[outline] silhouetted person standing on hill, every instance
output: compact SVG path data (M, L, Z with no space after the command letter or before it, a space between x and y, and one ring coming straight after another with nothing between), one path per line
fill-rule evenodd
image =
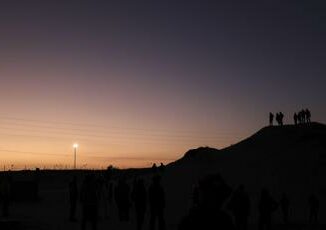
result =
M259 230L264 230L264 229L268 230L271 229L272 219L272 213L275 212L278 206L277 203L272 197L267 189L263 189L261 195L261 197L259 203L259 219L258 224Z
M309 222L310 224L314 224L318 222L319 206L320 205L319 202L318 197L317 199L316 195L312 194L309 198Z
M81 192L82 214L82 222L81 229L84 230L86 227L87 222L90 222L93 230L97 230L98 212L98 195L97 186L98 188L95 178L96 177L92 174L87 174L85 178L82 185Z
M306 109L305 111L306 121L307 123L311 123L311 114L310 110Z
M120 178L118 184L115 189L115 200L117 205L119 216L120 221L129 221L129 217L130 201L130 190L129 186L125 180L124 178Z
M78 194L77 179L75 175L72 180L69 184L69 195L70 209L69 220L72 221L76 221L76 210Z
M269 125L272 126L273 125L274 115L274 114L270 112L269 115Z
M284 115L281 111L279 114L280 120L280 125L283 126L283 123Z
M140 180L137 180L133 188L132 193L132 199L134 203L135 207L136 216L137 226L137 230L141 230L144 222L144 220L147 204L147 192L144 183L143 179L138 179Z
M298 123L298 117L297 113L294 113L293 120L294 118L294 124L297 125Z
M165 230L165 221L164 217L165 201L165 192L160 182L161 182L161 177L157 175L153 177L152 184L150 185L149 192L150 215L150 230L154 230L155 228L156 220L158 220L159 230Z
M250 201L248 193L244 190L244 185L240 185L238 189L234 192L232 197L228 206L234 217L236 229L239 230L246 230L247 228L248 223L248 219L250 212Z
M282 197L280 201L281 211L282 209L283 222L284 224L288 224L289 220L290 201L288 197L284 192L282 195Z

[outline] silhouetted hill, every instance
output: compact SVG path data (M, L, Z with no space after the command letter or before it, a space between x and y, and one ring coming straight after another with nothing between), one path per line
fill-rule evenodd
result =
M206 147L188 151L183 158L169 165L166 174L166 179L167 187L173 187L177 194L172 202L188 202L180 196L188 193L190 197L192 187L199 178L207 174L219 172L231 185L235 187L242 183L246 186L253 196L253 202L257 202L258 195L262 187L267 187L277 199L282 192L288 192L295 205L298 205L296 216L302 218L306 213L302 206L307 206L307 198L311 193L315 193L324 198L326 194L326 125L318 123L310 123L312 124L298 125L272 126L263 128L248 138L236 144L221 150L212 149Z

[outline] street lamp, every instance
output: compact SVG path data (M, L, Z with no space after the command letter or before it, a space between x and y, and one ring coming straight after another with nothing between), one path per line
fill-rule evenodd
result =
M74 145L73 143L74 155L74 169L76 169L76 156L78 145L76 142Z

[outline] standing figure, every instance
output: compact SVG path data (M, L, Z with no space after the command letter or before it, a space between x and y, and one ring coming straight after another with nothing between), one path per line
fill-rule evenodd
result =
M263 229L269 230L271 229L272 219L272 213L276 211L277 207L278 206L276 202L272 197L267 189L263 189L261 193L261 196L259 204L259 221L258 226L259 224L259 230L265 230Z
M289 220L289 213L290 205L290 201L288 197L284 192L280 201L280 202L283 218L283 220L284 224L288 224Z
M279 113L280 125L283 126L283 122L284 114L281 112Z
M238 189L234 192L232 197L228 206L234 217L236 229L239 230L246 230L247 228L248 223L248 219L250 212L250 201L248 193L244 190L244 185L240 185Z
M156 220L158 220L159 230L165 230L165 221L164 217L165 201L165 192L160 182L161 182L161 176L157 175L153 177L152 183L149 189L149 194L150 214L150 230L154 230L155 228Z
M141 230L144 222L144 220L147 204L147 192L144 183L143 179L138 179L134 185L132 192L132 199L134 203L135 207L136 218L137 224L137 230Z
M274 115L274 114L270 112L269 115L269 125L272 126L273 125Z
M70 209L69 220L72 221L76 221L76 210L78 194L77 179L75 175L72 180L69 184L69 195Z
M297 125L298 123L298 117L297 113L294 113L293 120L294 118L294 124Z
M81 229L84 230L86 227L87 222L90 222L93 230L97 230L98 212L98 196L97 185L94 174L87 174L85 178L82 185L81 192L82 214L82 222Z
M319 205L319 201L317 197L315 196L317 195L312 194L309 198L309 222L310 224L314 224L318 222Z
M311 114L310 110L306 109L305 111L306 117L306 121L307 123L311 123Z
M119 181L115 189L115 200L117 205L119 217L120 221L129 221L129 217L130 201L130 190L129 186L125 180L124 178L120 177Z

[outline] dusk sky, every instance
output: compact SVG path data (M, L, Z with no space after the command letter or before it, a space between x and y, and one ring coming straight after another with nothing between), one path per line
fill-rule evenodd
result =
M0 14L0 104L0 165L17 169L25 167L71 167L73 163L73 143L78 142L77 167L105 167L111 164L120 167L142 167L161 162L168 163L181 157L188 149L203 146L222 148L234 144L268 124L268 113L282 111L285 115L285 123L292 123L293 112L308 107L312 113L312 120L326 123L326 1L247 1L237 0L207 1L203 0L171 1L108 1L1 1Z

